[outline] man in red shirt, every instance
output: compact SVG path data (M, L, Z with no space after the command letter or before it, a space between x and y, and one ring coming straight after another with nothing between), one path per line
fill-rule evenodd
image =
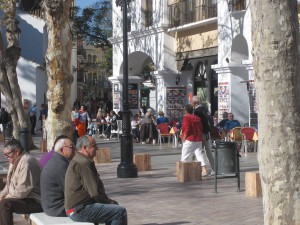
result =
M183 119L182 128L182 140L183 144L182 148L181 161L185 162L189 162L192 161L193 156L195 155L197 160L201 162L202 170L202 176L206 176L207 174L206 166L204 158L202 152L202 143L203 139L202 134L203 130L202 126L201 119L193 114L193 107L190 105L186 105L184 109L185 111L185 115Z

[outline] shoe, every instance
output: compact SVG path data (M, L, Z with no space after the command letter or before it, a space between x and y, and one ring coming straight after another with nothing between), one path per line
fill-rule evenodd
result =
M153 140L153 145L157 144L156 143L156 140Z
M216 173L212 170L209 174L210 176L214 176L215 174Z
M142 144L145 144L145 142L142 142Z
M204 177L208 176L208 175L207 171L203 172L202 173L202 177Z

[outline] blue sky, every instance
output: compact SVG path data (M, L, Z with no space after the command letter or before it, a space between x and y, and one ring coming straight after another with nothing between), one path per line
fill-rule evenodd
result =
M98 1L96 0L75 0L76 4L76 6L78 6L82 9L85 7L90 5Z

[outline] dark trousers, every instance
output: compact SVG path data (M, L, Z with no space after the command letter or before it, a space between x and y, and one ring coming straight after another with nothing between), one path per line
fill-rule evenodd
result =
M35 129L36 125L36 116L34 115L35 116L30 116L31 128L31 134L34 134Z
M8 199L2 199L0 202L0 225L14 225L13 220L13 213L22 214L26 214L42 212L43 210L40 204L38 203L33 199L28 198L22 199L6 198Z

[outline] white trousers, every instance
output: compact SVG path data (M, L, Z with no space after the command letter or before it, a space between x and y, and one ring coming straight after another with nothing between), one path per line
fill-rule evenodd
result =
M197 161L199 161L201 162L201 166L205 166L206 165L205 163L204 156L202 152L202 145L201 141L199 142L193 142L186 140L183 144L182 148L181 161L186 162L190 162L194 160L192 159L195 154Z

